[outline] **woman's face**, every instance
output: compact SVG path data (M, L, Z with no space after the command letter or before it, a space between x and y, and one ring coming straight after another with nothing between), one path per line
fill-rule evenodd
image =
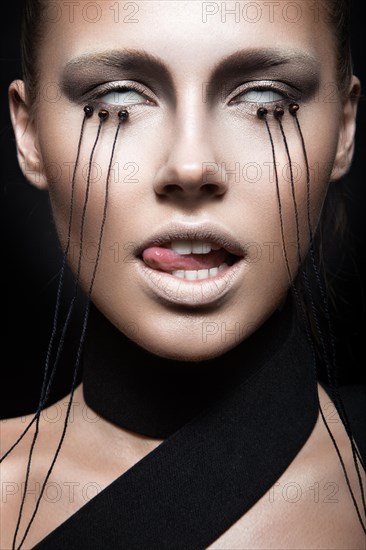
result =
M49 3L47 29L40 51L40 78L34 125L28 125L25 135L19 130L26 119L25 107L13 99L13 118L18 137L18 146L27 177L41 185L47 181L60 242L66 243L70 206L71 178L85 105L92 104L97 112L86 123L77 175L69 262L75 273L77 269L81 220L86 188L87 167L98 128L98 109L109 109L110 117L103 125L95 153L85 222L81 285L87 291L92 274L102 219L107 172L120 108L128 107L130 119L122 125L115 151L109 189L108 207L100 261L93 290L93 301L118 328L147 349L162 356L190 360L206 359L224 352L254 331L282 302L290 284L283 257L279 211L270 141L264 121L256 117L257 108L264 104L271 111L277 103L285 108L283 123L293 165L303 255L308 247L306 205L306 174L303 151L294 118L287 111L291 98L301 105L298 115L305 139L311 172L311 223L316 224L329 180L338 178L347 168L353 140L354 100L342 104L336 82L335 52L332 32L324 18L310 2L244 2L158 1L118 2L105 0L101 2ZM296 228L288 159L278 124L270 112L268 120L273 135L279 179L285 240L292 274L297 270Z

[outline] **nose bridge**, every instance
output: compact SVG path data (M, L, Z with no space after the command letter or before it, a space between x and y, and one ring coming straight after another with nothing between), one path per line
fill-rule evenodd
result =
M226 181L222 179L222 173L216 169L217 163L210 125L212 124L208 104L203 101L200 87L195 82L181 84L172 116L172 130L170 143L165 144L168 150L165 163L159 171L154 183L154 191L157 196L168 198L173 201L178 201L182 204L192 204L192 201L202 201L223 195L227 190Z
M204 166L215 161L213 147L210 139L209 124L209 114L207 108L207 104L203 103L201 91L197 86L192 85L181 94L177 101L174 122L173 139L171 145L169 157L167 165L170 176L177 181L181 181L187 183L190 181L193 183L198 180L202 181Z

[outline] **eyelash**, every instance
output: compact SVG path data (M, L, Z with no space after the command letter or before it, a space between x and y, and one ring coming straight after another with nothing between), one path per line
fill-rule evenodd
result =
M241 91L235 90L235 95L228 101L229 105L237 106L243 104L248 104L252 106L257 106L278 104L279 105L293 101L299 101L299 92L295 93L294 89L290 89L287 85L279 82L267 81L252 82L241 85L240 90ZM246 92L263 92L268 91L281 95L283 98L267 102L255 101L234 101Z
M145 93L145 87L137 82L132 82L127 84L107 83L98 88L95 92L89 95L88 100L97 108L101 107L111 110L121 110L122 107L129 110L146 106L152 106L156 105L155 101L148 97ZM299 92L295 94L293 88L290 90L288 86L282 83L270 81L254 81L243 84L240 88L235 90L235 94L228 101L228 106L249 105L253 108L255 106L277 104L282 104L299 100ZM114 105L111 103L103 103L102 98L110 93L129 92L129 91L136 92L145 98L146 102L138 103L133 103ZM236 99L247 92L262 92L269 91L281 95L282 99L267 102L238 100Z
M119 111L123 108L128 110L149 105L149 106L154 105L155 102L145 94L145 87L134 82L126 84L108 83L98 88L95 92L90 94L86 99L96 108L105 108L112 111L115 110ZM130 92L136 92L145 98L146 102L136 103L132 103L115 105L111 103L103 103L103 97L111 93Z

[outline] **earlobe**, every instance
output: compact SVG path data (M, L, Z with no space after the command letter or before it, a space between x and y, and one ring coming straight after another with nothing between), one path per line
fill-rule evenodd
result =
M32 120L29 107L26 102L24 81L17 80L12 82L9 88L9 103L11 119L16 141L18 161L21 169L24 175L30 183L40 189L47 189L47 182L42 167L42 159L39 150L35 128L35 124Z
M354 144L356 125L356 121L357 109L361 88L359 79L353 75L347 99L344 103L342 110L343 114L339 137L337 151L331 176L330 181L337 181L347 173L351 165L354 151Z

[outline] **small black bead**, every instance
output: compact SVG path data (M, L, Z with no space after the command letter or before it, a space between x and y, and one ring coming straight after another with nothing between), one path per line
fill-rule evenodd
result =
M88 105L87 104L84 108L84 112L87 118L88 118L92 117L94 112L94 108L92 106Z
M98 115L101 120L104 121L109 117L109 111L102 109L104 110L99 111Z
M262 119L268 114L268 110L266 108L262 107L260 107L259 109L258 107L257 114L258 118Z
M294 116L295 116L300 107L299 106L297 103L293 103L289 105L289 112Z
M274 110L274 116L277 118L279 118L283 116L284 114L284 109L282 107L278 106L276 106Z
M127 110L121 110L120 112L119 110L118 116L121 121L127 120L129 116L129 114Z

